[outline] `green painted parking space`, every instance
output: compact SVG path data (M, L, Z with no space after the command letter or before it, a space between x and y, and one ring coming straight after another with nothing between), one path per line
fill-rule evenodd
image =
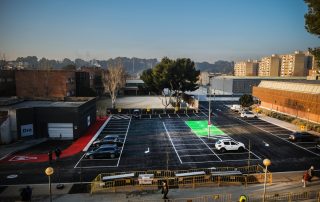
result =
M208 121L206 120L201 120L199 121L186 121L186 123L197 136L208 136L209 129L208 126ZM224 135L224 132L222 131L217 127L213 125L211 125L210 128L210 136L220 135Z

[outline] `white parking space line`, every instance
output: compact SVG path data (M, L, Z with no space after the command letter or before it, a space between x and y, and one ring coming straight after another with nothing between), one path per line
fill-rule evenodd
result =
M195 156L215 156L215 154L199 154L197 155L182 155L179 157L187 157L192 156L190 157Z
M190 117L187 113L186 116L190 118Z
M316 146L312 146L310 147L304 147L307 149L316 149Z
M271 135L280 139L287 142L288 143L289 143L298 147L313 154L317 156L320 156L320 154L318 154L307 149L299 145L292 143L294 142L289 141L286 139L280 137L272 133L261 128L257 127L254 125L248 122L246 122L242 120L235 117L236 119L241 120L241 121L251 125L267 133L271 134Z
M119 158L116 158L112 159L83 159L83 161L117 161L118 159Z
M287 136L287 137L291 134L275 134L278 136Z
M178 118L182 118L178 115L180 114L176 114Z
M125 136L125 137L121 151L118 162L116 167L120 166L119 165L119 161L120 162L123 150L123 149L125 145L126 140L128 132L131 122L131 117L129 121L129 122Z
M97 168L114 168L119 166L85 166L80 168L84 169Z
M105 122L91 139L88 143L84 148L82 151L86 152L91 145L97 138L108 123L111 119L110 117L109 119L105 121Z
M200 162L184 162L184 164L196 164L209 163L217 163L222 161L202 161Z
M197 145L201 146L198 144L175 144L175 146L179 146L192 145Z
M181 160L179 155L176 149L174 144L173 143L168 131L164 122L163 121L163 125L166 131L167 135L168 136L171 143L174 149L181 164L182 164L182 160Z
M204 149L180 149L176 151L197 151L201 150L202 151Z
M209 149L221 162L223 160L211 149L209 145L207 145L205 141L199 137L197 136Z
M83 158L84 158L85 154L83 154L79 161L78 161L74 167L75 168L77 168L78 165Z
M201 117L196 114L197 113L192 113L197 117Z

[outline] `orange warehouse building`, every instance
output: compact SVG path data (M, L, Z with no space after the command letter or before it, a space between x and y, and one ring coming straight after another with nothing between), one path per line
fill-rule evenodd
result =
M253 96L257 98L261 101L261 107L265 108L282 113L284 113L294 117L299 118L313 122L320 123L320 81L289 82L273 81L261 81L258 87L253 87Z

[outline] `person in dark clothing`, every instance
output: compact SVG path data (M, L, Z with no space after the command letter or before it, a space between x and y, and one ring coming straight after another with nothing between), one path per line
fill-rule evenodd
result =
M51 149L48 153L49 164L51 164L52 160L52 153Z
M167 196L169 189L168 190L168 185L166 181L162 181L162 189L163 199L168 199Z
M22 202L23 201L31 201L32 195L32 190L30 186L25 187L27 188L23 188L20 194Z
M61 150L58 148L56 148L55 151L56 159L58 160L59 159L61 154Z

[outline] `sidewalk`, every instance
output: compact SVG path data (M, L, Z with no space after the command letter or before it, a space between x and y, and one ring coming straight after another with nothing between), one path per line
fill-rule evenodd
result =
M95 194L91 195L88 193L68 194L73 184L65 184L65 188L61 190L57 190L54 183L52 186L53 201L58 202L62 202L66 201L70 202L93 201L141 201L146 200L161 201L162 195L160 190L152 191L146 191L126 193L113 193ZM247 187L243 186L220 186L215 185L213 186L196 188L170 189L168 195L169 199L186 199L180 201L187 201L187 199L208 195L221 194L231 194L232 198L232 201L237 201L238 197L243 194L247 195L262 196L263 192L263 184L252 184ZM311 183L308 183L306 188L302 188L302 184L301 180L302 172L294 172L292 173L274 173L274 179L272 184L267 184L267 194L272 195L284 193L297 193L313 191L318 193L320 190L320 179L316 176ZM33 194L32 201L50 201L49 194L48 184L40 184L36 185L30 185L33 190ZM19 190L26 186L10 186L0 193L0 201L15 201L20 199ZM316 201L314 199L304 201Z
M296 131L300 131L300 128L297 126L291 123L286 122L272 117L267 116L263 114L259 114L258 118L265 121L273 124L278 126L289 130L294 132ZM307 131L310 133L316 135L320 137L320 133L318 133L314 131Z
M48 140L48 138L41 138L37 139L27 140L22 140L11 144L5 145L1 145L0 148L0 160L2 160L6 158L7 157L12 154L23 150L31 147L35 145L39 144Z

